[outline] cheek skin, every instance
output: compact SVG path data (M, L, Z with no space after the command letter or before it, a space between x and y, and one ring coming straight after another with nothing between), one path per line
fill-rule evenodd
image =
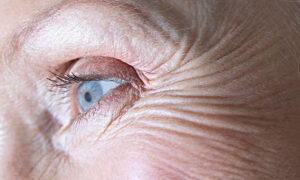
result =
M122 138L114 139L110 141L105 141L103 146L99 144L94 146L90 146L89 149L84 151L86 152L84 161L73 159L73 168L75 173L71 175L72 179L93 179L96 177L104 177L108 179L158 179L156 178L178 179L182 177L179 173L175 173L169 170L169 166L162 167L157 164L157 157L161 157L164 154L158 154L156 151L146 152L140 144L138 137L131 136ZM156 157L155 159L152 156Z

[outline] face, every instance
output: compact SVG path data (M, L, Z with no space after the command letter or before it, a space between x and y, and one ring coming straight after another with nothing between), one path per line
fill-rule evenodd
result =
M273 1L195 1L174 0L170 1L124 0L113 1L95 0L1 0L0 5L0 105L0 178L6 179L192 179L299 179L300 155L299 151L300 125L300 99L299 66L300 49L299 19L299 4L295 2Z

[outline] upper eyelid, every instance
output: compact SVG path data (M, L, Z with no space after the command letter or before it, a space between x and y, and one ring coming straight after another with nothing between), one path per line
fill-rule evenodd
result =
M124 34L123 31L131 27L130 23L142 23L150 27L155 26L160 27L160 21L168 25L168 20L161 20L153 22L147 18L148 10L139 12L140 16L131 16L136 14L136 11L140 9L139 3L134 1L130 3L126 1L118 1L114 0L110 1L100 0L101 1L88 0L83 1L63 3L51 8L48 12L39 14L20 31L14 34L6 52L7 59L21 59L31 65L37 64L39 68L46 69L50 66L55 67L72 59L87 56L104 56L119 59L128 64L132 65L144 72L148 72L152 70L152 66L143 67L143 64L149 61L152 65L153 56L154 52L148 50L150 45L151 47L153 38L149 38L145 41L145 32L138 29ZM168 56L174 52L161 50L166 47L175 47L172 49L178 49L177 43L174 44L172 39L161 40L159 44L154 43L161 48L156 48L166 53L160 57ZM127 41L121 42L113 41L114 38L123 39L123 34L130 39L134 36L134 42L138 48L133 47L129 49L131 41ZM109 13L105 14L106 10L120 10L124 21L120 21ZM114 24L116 31L114 34L103 30L106 24ZM160 29L154 29L161 38L154 39L164 39L166 33L158 31ZM100 21L98 16L108 17ZM85 24L85 19L81 19L81 16L88 17ZM28 54L30 54L30 58L22 58ZM60 36L52 36L54 32ZM64 51L67 45L69 51ZM71 21L66 22L66 17ZM64 26L59 25L64 21ZM108 40L103 43L103 38ZM116 21L116 23L110 23L110 21ZM167 42L170 46L165 46ZM78 36L79 32L82 36ZM153 67L157 63L153 63ZM159 62L161 58L157 59ZM83 31L88 33L82 33ZM82 37L77 39L76 37Z
M135 68L117 59L106 57L95 57L84 57L72 60L70 62L63 64L59 67L53 68L54 69L49 68L48 84L48 91L56 93L64 91L69 92L73 92L74 88L70 88L78 85L83 82L88 81L102 81L100 80L109 81L113 81L120 84L128 83L137 88L143 86L143 83L139 77Z

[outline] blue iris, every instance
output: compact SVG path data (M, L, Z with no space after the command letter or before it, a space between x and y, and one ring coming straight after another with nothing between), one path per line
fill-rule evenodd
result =
M77 99L80 111L83 112L87 110L92 106L96 104L106 93L112 89L113 89L120 85L120 83L117 83L113 81L98 80L100 81L90 81L84 82L80 85L79 86L77 90Z

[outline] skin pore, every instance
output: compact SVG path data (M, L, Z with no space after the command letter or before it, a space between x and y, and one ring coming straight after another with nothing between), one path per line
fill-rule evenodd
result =
M300 178L300 78L299 68L300 46L300 6L297 2L274 0L245 0L241 1L231 0L209 1L193 0L32 0L1 0L0 6L0 179L44 179L217 179L284 179L295 180ZM119 78L128 82L110 92L94 106L80 115L76 99L76 89L82 81L102 78ZM53 82L60 82L70 75L76 82L65 89L53 86Z

